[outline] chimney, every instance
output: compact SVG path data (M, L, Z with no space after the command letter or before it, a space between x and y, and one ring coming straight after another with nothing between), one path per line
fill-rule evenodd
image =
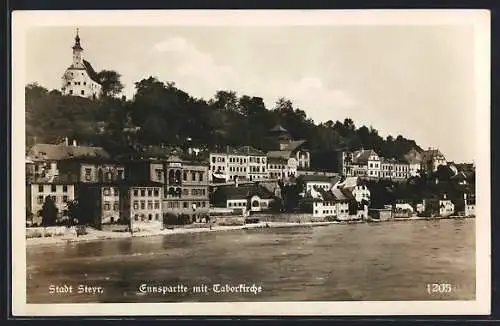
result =
M68 146L69 146L69 142L68 137L65 137L65 145Z
M443 199L446 199L446 194L443 194Z
M77 141L75 140L73 140L73 147L77 147Z
M464 197L463 195L465 202L467 199L467 195L468 194L464 193Z
M238 177L236 177L235 180L235 187L237 188L239 184L238 181Z

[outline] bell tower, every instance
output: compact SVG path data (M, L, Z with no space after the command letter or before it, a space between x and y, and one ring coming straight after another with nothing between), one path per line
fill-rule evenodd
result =
M75 43L73 47L72 46L73 52L73 62L72 66L75 68L84 68L83 59L82 60L83 49L80 44L79 29L77 28L76 30Z

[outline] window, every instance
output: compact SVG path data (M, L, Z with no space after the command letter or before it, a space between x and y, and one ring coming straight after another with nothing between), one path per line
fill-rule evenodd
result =
M68 195L67 197L66 195L62 197L63 201L63 203L67 203L68 201Z
M67 185L63 185L62 190L63 192L67 192L68 190L68 189Z
M139 218L138 214L135 214L134 216L134 220L137 221L139 220Z
M86 85L86 82L83 82L83 85Z
M140 192L141 192L141 196L144 197L145 195L145 189L141 189Z
M183 202L183 208L188 208L188 202Z
M134 201L133 204L134 211L135 209L136 211L139 207L139 205L138 201Z
M216 162L216 158L214 157L212 157L212 163L215 163Z
M114 196L119 196L119 189L115 187L113 189Z
M154 197L159 197L159 189L155 188L154 191Z
M141 209L145 209L145 201L143 200L141 201L140 202L140 207Z
M203 179L204 174L205 173L201 172L199 174L199 180L200 182L204 180Z
M86 181L90 181L91 179L91 175L92 169L90 168L85 168L85 175L84 177Z
M152 195L153 193L151 189L148 189L148 191L147 189L148 197L152 197Z
M159 216L160 216L157 212L155 215L155 220L159 221L157 220L159 220Z
M156 176L158 180L162 180L163 175L163 171L160 169L156 169Z
M51 192L56 192L56 185L51 185Z
M191 173L191 177L192 181L196 181L196 172L192 171Z
M147 204L147 208L149 209L153 209L153 202L152 201L148 201Z
M81 95L84 95L85 91L84 93L84 90L81 90Z
M43 196L38 196L37 199L37 203L39 204L43 204L44 199Z
M189 194L189 190L187 189L183 189L182 192L183 197L184 196L188 196Z
M44 186L42 185L38 185L38 192L42 192L42 194L44 190Z
M119 209L119 203L118 202L114 202L113 206L113 210L116 211L120 210Z
M157 199L154 203L154 207L155 209L159 209L160 207L160 203Z
M133 192L134 196L136 196L137 198L138 194L138 189L134 189Z
M104 203L104 209L105 211L109 211L110 209L110 202L106 201Z
M103 192L104 196L109 196L110 194L110 189L106 187L104 189L103 187Z
M118 175L118 179L123 180L124 178L124 170L117 170Z

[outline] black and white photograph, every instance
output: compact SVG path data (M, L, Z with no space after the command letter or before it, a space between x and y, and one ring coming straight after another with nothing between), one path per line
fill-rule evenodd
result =
M19 11L12 14L12 295L14 315L395 315L486 314L490 312L490 15L483 10L330 10L118 11Z

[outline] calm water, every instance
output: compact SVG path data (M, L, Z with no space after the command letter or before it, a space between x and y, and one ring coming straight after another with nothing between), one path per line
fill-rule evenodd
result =
M381 300L407 300L462 299L473 300L475 296L475 219L456 220L395 222L375 224L336 225L317 227L280 228L176 235L160 237L125 239L47 247L31 247L27 249L27 303L74 302L165 302L188 301L288 301ZM213 293L213 284L241 284L262 286L261 293ZM189 288L188 293L145 294L138 291L142 283L169 286L184 285ZM452 284L453 292L445 294L428 294L426 284L444 282ZM79 285L100 286L104 289L102 294L76 294ZM50 285L73 286L73 294L49 294ZM192 285L208 285L208 293L192 293Z

